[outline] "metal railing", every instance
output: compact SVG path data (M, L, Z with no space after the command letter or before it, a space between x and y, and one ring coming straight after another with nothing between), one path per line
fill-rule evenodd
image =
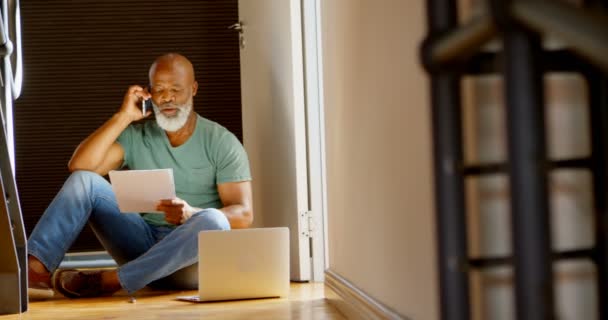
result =
M15 159L13 115L13 101L20 97L22 86L22 55L21 32L21 24L19 0L2 0L0 23L2 30L0 30L0 56L2 56L2 70L1 79L4 90L2 95L0 95L0 102L4 114L5 128L7 136L9 153L13 174L15 171ZM13 66L15 66L15 70L13 72Z
M22 313L28 309L27 281L27 244L15 178L13 111L13 101L21 94L22 74L20 13L18 0L3 0L1 4L0 29L0 55L2 55L2 83L3 89L0 93L0 115L2 127L0 133L0 265L0 314ZM12 65L17 65L14 73Z
M427 5L428 36L421 45L421 61L431 78L431 93L437 225L441 319L467 319L471 317L469 273L472 268L488 268L509 264L514 265L515 283L515 303L517 319L555 319L555 310L552 265L554 261L566 259L590 259L597 266L598 311L599 319L608 319L608 237L608 79L608 15L601 9L592 10L576 7L558 0L489 0L487 13L459 27L455 0L428 0ZM508 163L465 165L463 154L460 80L465 75L475 75L485 73L503 73L507 104ZM543 73L551 71L579 72L587 79L590 101L592 153L590 157L552 161L547 158L544 117ZM507 171L510 181L513 256L504 257L470 257L467 250L467 234L464 179L474 175L496 174ZM562 252L551 252L547 176L549 171L556 168L585 168L592 171L596 235L594 247ZM543 50L540 39L548 33L566 43L567 49L552 51ZM498 36L502 38L502 50L498 52L481 52L481 46Z

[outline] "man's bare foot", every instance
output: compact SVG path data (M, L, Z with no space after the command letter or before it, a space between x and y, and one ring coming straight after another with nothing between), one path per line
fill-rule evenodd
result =
M28 287L35 289L51 289L51 277L50 273L42 263L35 257L31 255L28 255Z

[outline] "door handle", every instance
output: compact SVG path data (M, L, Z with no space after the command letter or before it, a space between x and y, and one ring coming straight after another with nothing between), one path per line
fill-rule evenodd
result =
M233 24L228 27L228 29L235 30L239 32L239 45L241 49L244 49L245 47L244 28L245 29L244 23L242 21L238 21L238 22Z

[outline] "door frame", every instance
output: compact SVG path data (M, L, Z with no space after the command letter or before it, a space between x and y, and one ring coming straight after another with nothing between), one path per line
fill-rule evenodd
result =
M321 20L321 0L301 0L303 53L304 61L304 85L306 116L306 135L307 139L309 210L310 210L309 227L311 231L310 246L312 259L311 268L312 281L324 281L324 272L328 265L327 200L326 196L327 184L326 184L324 107L323 102L323 80Z
M291 233L291 281L323 281L327 263L325 155L321 52L320 0L267 0L254 4L248 0L239 0L239 23L231 26L240 32L241 60L241 78L243 102L243 138L245 146L250 154L253 175L259 175L259 180L254 178L255 211L262 214L253 225L266 227L289 226ZM279 138L282 149L274 150L268 147L276 142L273 137ZM290 193L278 199L273 198L282 192ZM255 188L263 186L267 188L256 193ZM276 119L268 124L268 119Z

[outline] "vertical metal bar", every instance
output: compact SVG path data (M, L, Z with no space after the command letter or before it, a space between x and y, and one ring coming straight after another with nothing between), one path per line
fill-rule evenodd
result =
M593 166L593 179L595 226L595 236L596 250L595 260L597 268L597 282L599 315L598 319L608 319L608 305L604 302L608 301L608 208L607 204L608 194L607 184L608 180L608 172L607 168L608 154L608 78L599 72L592 71L587 73L587 82L589 98L591 125L592 156Z
M0 281L3 285L0 289L0 314L12 314L26 311L28 307L27 284L27 268L25 232L18 199L14 178L10 164L8 160L8 146L4 129L4 124L0 123L0 250L2 250L2 255L0 255ZM0 109L0 118L5 117Z
M25 229L15 177L13 173L13 168L8 160L9 155L8 145L5 133L0 131L0 160L0 181L3 185L3 199L10 219L15 248L17 255L17 261L20 272L19 284L20 288L19 292L21 304L21 311L24 312L28 309L27 282L28 284L27 273L27 241Z
M464 180L461 168L463 155L461 143L462 130L460 121L461 117L458 77L453 75L434 75L431 80L433 133L435 184L438 243L439 249L439 263L441 298L441 318L445 320L450 319L459 320L470 319L469 288L467 265L467 249L465 207L464 198Z
M2 256L0 256L0 281L2 285L0 288L0 315L7 314L15 314L24 311L21 291L22 287L20 283L20 270L18 260L18 254L15 248L15 244L13 234L11 227L11 220L4 197L0 195L0 248L2 251ZM4 188L2 183L2 179L0 176L0 193L4 193Z
M462 168L463 159L462 140L460 75L438 72L431 74L431 91L435 185L435 194L439 258L440 291L441 319L466 320L470 318L469 287L467 268L467 250L466 227L464 195L464 178ZM429 0L427 4L429 35L433 37L457 26L456 6L454 0Z
M608 171L607 167L608 161L608 76L604 73L597 71L587 73L589 96L590 111L592 126L592 155L594 163L593 176L595 219L596 263L597 270L598 312L598 319L608 319L608 305L604 302L608 301L608 184ZM604 10L608 10L608 0L595 0L596 5Z
M2 59L2 73L4 92L1 96L0 118L2 122L0 126L1 130L0 135L0 178L1 190L0 212L3 216L8 213L8 225L2 225L12 238L12 248L2 248L9 251L14 250L16 261L13 262L13 257L9 254L7 259L2 262L8 265L8 272L3 272L2 276L6 281L7 285L2 292L2 302L0 308L0 312L25 312L28 308L27 283L27 247L24 224L21 212L15 179L12 103L12 79L10 61L5 55ZM8 1L3 0L0 9L0 44L5 50L4 54L10 54L10 50L6 49L10 41L7 33ZM15 262L16 272L11 265ZM20 306L13 306L17 301ZM7 246L7 241L2 243Z
M540 38L536 35L517 29L506 30L504 37L506 59L505 80L507 99L508 143L509 151L512 224L516 288L515 293L517 319L529 320L554 319L553 287L550 251L551 249L547 181L547 167L545 137L543 85L540 56Z

